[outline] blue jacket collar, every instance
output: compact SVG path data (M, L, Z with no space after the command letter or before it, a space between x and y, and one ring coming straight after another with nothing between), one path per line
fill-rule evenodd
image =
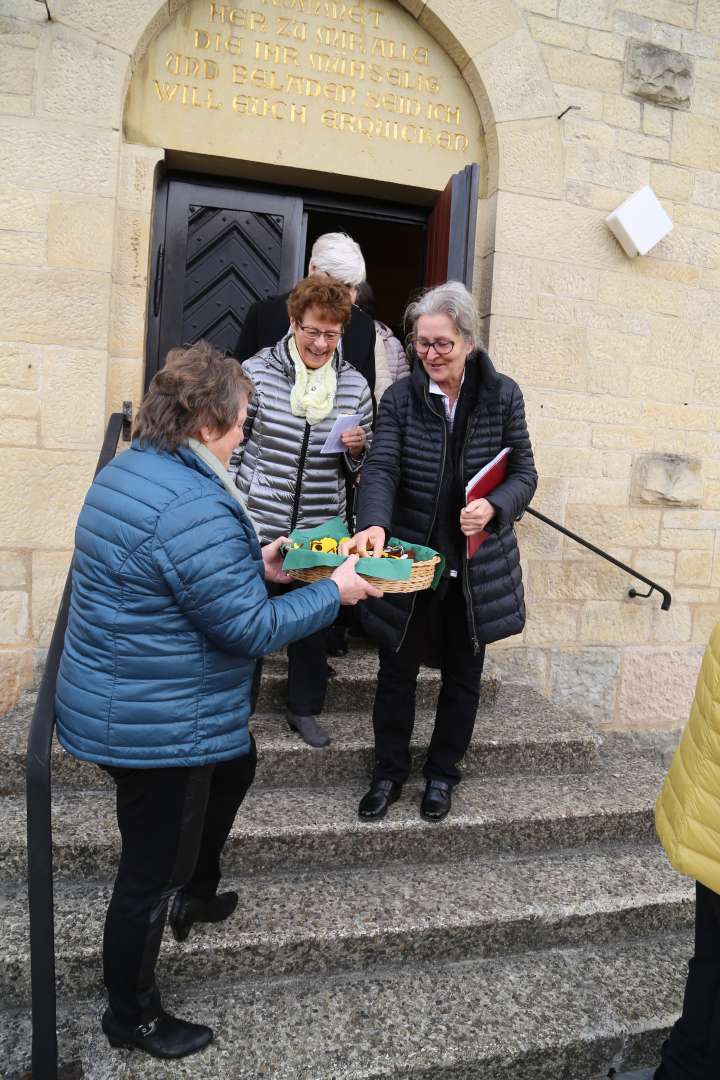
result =
M180 446L173 452L161 449L150 443L141 443L136 437L131 444L131 448L137 451L151 454L173 460L179 460L186 466L211 479L222 488L222 483L205 462L200 459L189 446Z

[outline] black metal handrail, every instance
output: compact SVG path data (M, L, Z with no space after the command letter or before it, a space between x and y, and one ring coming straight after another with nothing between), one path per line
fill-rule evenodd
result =
M67 623L71 588L71 570L66 581L29 730L26 768L28 889L30 936L32 1021L32 1080L58 1080L56 1016L56 999L51 806L51 752L55 722L55 687ZM95 474L115 456L121 435L129 438L129 417L115 412L109 419Z
M670 609L672 597L669 591L660 585L590 542L538 511L527 507L526 513L531 515L625 572L649 586L649 592L640 594L635 588L628 589L628 595L632 598L647 598L656 590L662 597L661 610L666 611Z

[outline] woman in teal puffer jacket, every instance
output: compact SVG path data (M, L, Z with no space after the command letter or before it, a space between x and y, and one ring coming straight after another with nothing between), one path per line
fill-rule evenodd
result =
M239 899L235 892L217 893L222 849L255 770L255 747L249 729L256 659L331 624L341 603L354 603L375 591L346 563L329 579L270 600L264 581L284 582L278 540L262 548L227 470L230 454L241 439L252 384L238 363L202 341L193 347L173 350L152 383L138 416L135 442L97 475L88 493L77 524L70 614L57 684L56 709L59 742L75 756L102 766L116 782L118 823L122 839L120 865L106 919L104 941L104 980L111 1000L101 1024L112 1046L137 1047L157 1057L174 1058L198 1051L212 1039L212 1029L174 1018L163 1011L154 975L169 899L175 894L170 920L176 939L185 940L194 922L219 922L233 913Z

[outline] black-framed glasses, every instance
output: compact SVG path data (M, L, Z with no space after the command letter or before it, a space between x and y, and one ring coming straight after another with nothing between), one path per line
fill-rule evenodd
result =
M450 353L455 346L456 342L445 339L429 340L422 338L415 338L413 341L414 347L419 356L425 356L433 347L438 355L446 355Z
M330 332L322 331L317 328L297 323L299 327L311 340L317 340L323 337L327 343L331 345L336 344L342 335L340 332Z

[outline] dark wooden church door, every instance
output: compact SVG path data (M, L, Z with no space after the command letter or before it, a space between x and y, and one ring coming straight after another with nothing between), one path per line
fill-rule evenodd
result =
M169 348L204 338L222 350L234 351L247 308L255 301L290 289L302 274L303 204L301 198L258 193L169 177L158 192L160 216L164 210L164 222L158 221L159 242L155 246L155 263L152 283L146 384L162 364Z
M472 289L479 185L479 165L471 164L453 176L439 197L428 219L425 276L425 286L433 286L449 280L461 281L468 289Z

